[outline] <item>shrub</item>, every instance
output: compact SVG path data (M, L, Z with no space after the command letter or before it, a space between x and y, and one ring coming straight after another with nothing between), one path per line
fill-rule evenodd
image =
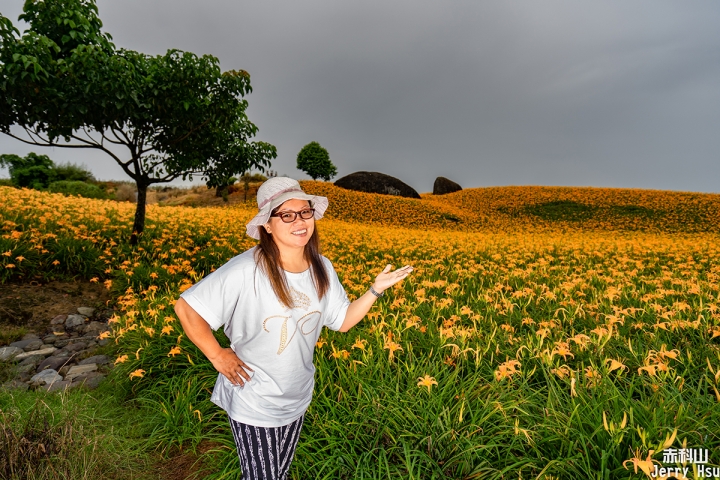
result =
M81 166L74 164L66 163L64 164L56 165L54 169L56 174L56 179L59 181L63 180L72 181L79 181L89 183L95 183L96 180L93 174L83 166Z
M0 186L14 186L11 179L0 179Z
M48 188L48 191L55 193L62 193L68 195L78 195L82 197L88 198L103 199L108 197L103 190L96 185L91 184L80 181L61 180L51 183Z
M120 201L136 202L136 187L128 183L123 183L118 185L116 189L114 194L115 200Z
M269 178L259 173L249 174L251 173L245 173L240 177L240 181L243 182L251 183L260 182L264 182ZM269 173L273 173L271 170Z

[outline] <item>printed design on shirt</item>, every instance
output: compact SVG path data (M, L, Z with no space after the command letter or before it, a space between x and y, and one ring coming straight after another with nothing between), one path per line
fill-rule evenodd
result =
M295 328L292 332L288 339L288 321L293 316L274 315L266 318L263 322L263 329L270 334L270 331L267 327L267 323L273 319L283 319L280 329L280 344L277 353L279 356L290 343L293 339L298 330L299 330L302 335L309 335L315 331L320 324L321 316L321 312L317 311L312 311L302 316L295 324Z
M301 308L306 311L309 309L311 302L310 298L305 294L296 290L292 286L290 289L290 296L292 303L293 301L294 308Z

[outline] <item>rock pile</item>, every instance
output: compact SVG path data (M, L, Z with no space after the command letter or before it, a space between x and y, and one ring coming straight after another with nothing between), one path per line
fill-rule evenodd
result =
M54 391L84 386L91 389L96 387L112 367L110 359L104 355L95 355L97 347L106 345L111 340L99 338L102 333L110 330L108 323L95 316L95 309L87 307L79 307L76 314L60 315L52 319L47 333L43 336L32 334L25 335L22 340L0 347L0 367L12 370L13 379L3 384L1 388L40 389Z

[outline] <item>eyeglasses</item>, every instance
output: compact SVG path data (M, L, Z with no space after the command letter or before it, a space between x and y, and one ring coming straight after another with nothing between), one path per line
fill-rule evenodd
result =
M273 216L278 217L285 223L291 223L295 221L298 215L303 219L307 220L314 216L315 208L309 208L299 211L301 212L289 211L284 211L269 215L273 218Z

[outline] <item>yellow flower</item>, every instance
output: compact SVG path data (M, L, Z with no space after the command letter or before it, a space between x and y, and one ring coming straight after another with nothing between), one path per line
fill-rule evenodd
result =
M509 378L515 374L520 373L520 371L516 368L521 366L520 362L516 360L508 360L500 365L495 372L495 377L497 381Z
M173 327L170 325L166 325L166 326L162 328L161 335L168 334L169 334L173 331Z
M605 360L605 362L610 364L608 367L608 372L611 372L618 369L625 370L629 369L625 365L618 361L613 359L609 358Z
M174 356L181 353L181 348L178 346L174 346L169 352L167 355L168 357L171 356L175 357Z
M392 360L394 357L394 352L400 350L398 351L403 351L403 348L398 344L391 340L387 340L385 343L384 348L389 350L389 360Z
M432 385L438 385L438 384L434 377L430 377L427 373L424 377L418 377L418 381L417 386L420 387L427 387L428 391L429 392L430 392Z
M118 363L122 363L128 360L128 355L122 355L115 360L114 364L117 365Z
M144 376L145 370L141 369L137 369L129 374L129 378L131 379L136 377L141 378Z
M358 348L364 351L365 349L365 345L367 342L367 341L358 337L356 340L356 341L352 346L353 349Z

